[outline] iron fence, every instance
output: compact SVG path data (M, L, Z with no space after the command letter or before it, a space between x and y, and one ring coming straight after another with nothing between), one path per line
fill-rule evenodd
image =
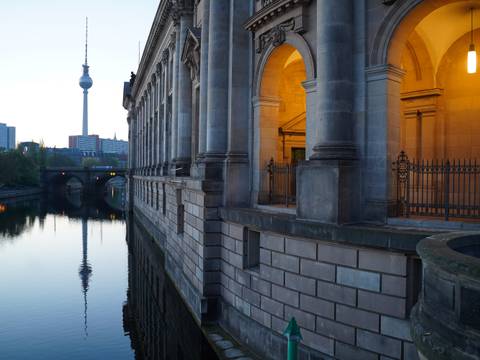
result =
M475 160L410 160L403 150L393 165L395 176L397 196L397 216L407 216L414 215L423 216L444 217L446 221L450 218L480 218L480 164Z
M287 206L296 204L296 164L276 163L272 158L267 166L268 178L268 200L270 204L281 204Z

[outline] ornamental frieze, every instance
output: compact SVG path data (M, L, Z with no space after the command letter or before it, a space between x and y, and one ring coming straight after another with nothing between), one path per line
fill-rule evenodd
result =
M260 35L258 39L256 50L257 53L260 53L266 48L270 45L277 47L284 43L286 38L286 32L293 30L295 27L295 19L291 19L284 22L274 27L270 30L265 33Z

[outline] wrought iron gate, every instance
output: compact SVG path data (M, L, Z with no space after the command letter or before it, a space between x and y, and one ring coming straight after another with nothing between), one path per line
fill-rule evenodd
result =
M395 176L397 197L397 216L411 216L409 215L444 217L446 221L450 218L480 218L480 164L475 160L431 160L410 160L403 150L393 164Z
M288 206L296 203L296 164L275 163L273 159L271 159L267 166L268 178L268 195L270 204L280 204Z

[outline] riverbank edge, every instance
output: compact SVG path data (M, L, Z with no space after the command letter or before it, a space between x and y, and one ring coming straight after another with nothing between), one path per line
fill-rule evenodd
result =
M165 240L166 235L160 231L156 229L151 220L138 210L127 213L128 217L145 231L151 239L153 244L165 255L165 274L171 281L175 289L186 305L187 309L210 345L220 360L228 360L232 359L245 360L259 360L262 358L251 349L247 347L238 339L234 336L226 329L222 327L216 322L211 322L202 325L198 320L197 315L192 309L190 304L178 284L171 270L167 266L167 261L168 255L165 248Z
M40 187L33 187L31 188L22 189L14 190L0 190L0 200L7 199L17 198L30 196L33 195L39 195L43 193L45 191Z

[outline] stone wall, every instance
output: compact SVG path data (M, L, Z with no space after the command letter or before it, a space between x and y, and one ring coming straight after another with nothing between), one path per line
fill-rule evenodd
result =
M252 320L281 336L291 318L295 317L301 329L303 340L302 344L321 353L340 359L377 359L381 355L396 359L416 359L416 351L410 336L407 300L408 267L409 259L406 254L339 245L327 242L298 238L286 237L279 234L260 232L260 267L254 270L244 269L242 265L244 244L243 225L225 222L222 227L222 300ZM267 357L275 358L270 348L250 337L247 341L257 346L256 350ZM249 337L248 332L242 331L242 337Z
M155 238L161 249L165 254L165 266L168 273L197 318L197 320L201 319L204 279L204 252L203 239L204 197L202 193L193 189L186 189L184 182L160 177L135 177L134 207L136 215L142 223Z
M331 241L281 234L262 227L253 227L246 222L242 223L221 220L219 208L220 195L212 191L212 186L207 192L205 183L159 177L137 177L135 179L135 214L165 254L166 270L199 323L211 320L219 321L222 326L265 358L277 359L285 350L286 342L282 334L291 317L295 317L301 329L303 337L301 353L308 358L329 356L340 359L406 359L416 359L416 352L410 337L408 316L410 308L417 299L413 285L419 281L413 265L418 263L410 251L399 251L332 242L324 228L324 238ZM246 269L246 229L259 231L259 266ZM367 229L365 234L370 234L371 239L385 237ZM390 244L397 243L393 235L388 235ZM352 240L357 235L352 231ZM165 207L163 204L165 186Z

